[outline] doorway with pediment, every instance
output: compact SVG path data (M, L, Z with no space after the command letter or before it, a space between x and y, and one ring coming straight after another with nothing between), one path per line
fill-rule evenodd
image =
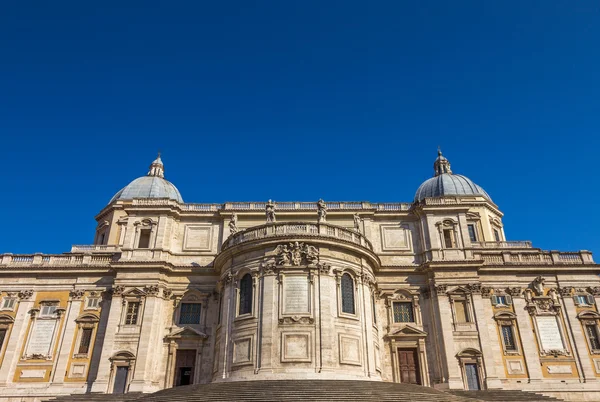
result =
M421 385L426 386L430 385L428 373L428 369L426 357L425 342L427 334L419 329L408 325L388 335L392 354L393 378L395 382Z

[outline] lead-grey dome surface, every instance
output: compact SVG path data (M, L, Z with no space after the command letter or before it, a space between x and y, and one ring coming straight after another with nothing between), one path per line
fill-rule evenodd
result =
M444 173L427 180L419 187L415 195L415 201L422 201L424 198L435 197L470 195L476 195L485 197L491 202L491 198L485 190L476 184L470 179L462 175L448 173Z
M165 198L177 201L183 203L182 196L176 187L170 182L164 178L164 167L160 155L151 163L149 171L147 175L134 180L114 195L110 202L111 203L117 200L128 200L136 198Z
M183 203L183 200L181 195L177 188L170 182L161 177L153 176L144 176L136 179L122 189L110 200L111 204L113 201L120 200L138 198L168 198Z

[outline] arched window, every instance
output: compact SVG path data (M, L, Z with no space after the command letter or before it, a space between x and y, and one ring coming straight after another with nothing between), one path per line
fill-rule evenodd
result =
M239 290L239 311L238 315L251 314L252 310L252 297L253 289L252 278L250 274L245 274L240 281Z
M341 282L342 309L342 313L355 314L354 291L354 282L350 274L346 273L342 275Z

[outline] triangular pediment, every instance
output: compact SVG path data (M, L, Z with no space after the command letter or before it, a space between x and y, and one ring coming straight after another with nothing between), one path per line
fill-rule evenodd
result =
M190 327L184 327L182 328L178 328L174 330L165 337L167 338L207 338L208 336L202 332Z
M408 325L404 327L395 331L388 335L391 337L426 337L427 333L417 328Z
M122 296L142 296L147 294L143 291L137 288L133 288L128 290L127 290L122 293Z

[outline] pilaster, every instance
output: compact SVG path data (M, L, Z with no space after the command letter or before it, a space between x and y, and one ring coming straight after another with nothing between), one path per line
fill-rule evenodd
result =
M75 340L74 336L77 325L76 320L80 313L83 295L83 290L70 291L70 298L68 302L66 320L60 343L60 348L58 352L57 359L52 375L52 386L57 386L62 387L64 383L65 374L72 345Z
M517 321L522 342L523 351L529 375L529 379L531 383L542 381L542 377L541 364L537 347L537 340L535 339L530 316L526 308L526 300L521 296L513 296L513 303L517 317Z
M33 308L34 302L31 296L23 298L19 301L18 308L13 326L10 335L2 364L0 367L0 387L6 386L8 383L12 383L13 378L23 345L26 339L26 334L30 318L29 311Z
M491 315L488 316L484 308L484 303L489 301L483 299L480 293L472 293L473 303L473 309L475 312L476 320L479 336L481 351L483 355L483 362L486 374L485 379L486 389L501 389L502 385L497 375L495 357L495 354L491 344L498 344L497 336L492 337L489 332L487 322L492 319Z
M568 322L568 329L571 339L573 339L575 344L575 352L579 361L582 370L583 382L597 382L597 378L595 377L595 373L588 354L587 342L580 322L578 318L574 301L572 297L561 297L565 307L565 312Z

